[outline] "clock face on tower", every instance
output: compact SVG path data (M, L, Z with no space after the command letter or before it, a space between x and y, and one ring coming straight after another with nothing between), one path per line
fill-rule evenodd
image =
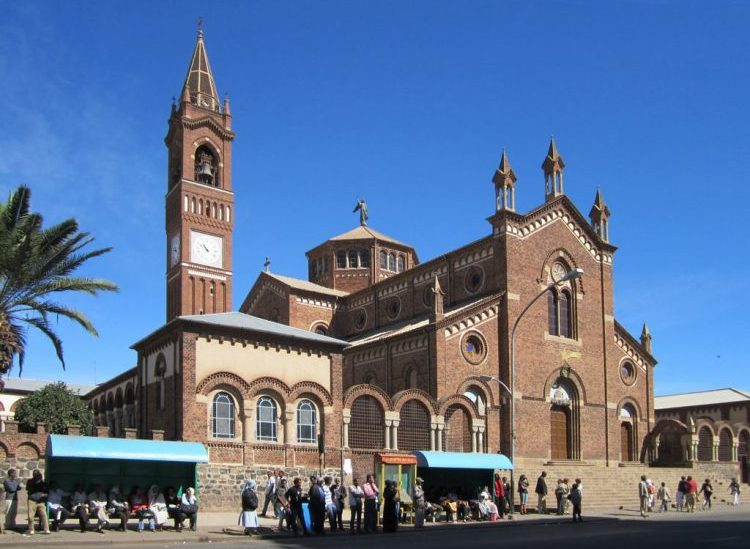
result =
M222 268L223 264L223 242L221 237L210 235L195 231L191 231L190 260L195 263L218 268Z
M176 232L172 237L170 241L170 267L174 267L178 263L180 259L180 234Z

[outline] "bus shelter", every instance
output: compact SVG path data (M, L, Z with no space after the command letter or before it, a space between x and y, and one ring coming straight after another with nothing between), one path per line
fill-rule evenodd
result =
M503 454L469 453L426 451L413 452L419 468L419 475L424 481L425 492L429 501L437 501L439 497L449 493L461 494L466 499L473 499L486 486L492 495L494 491L494 473L510 472L513 468L511 461Z
M63 490L72 491L76 484L81 484L88 491L98 483L106 490L118 485L124 494L128 494L134 485L146 489L154 483L162 488L172 486L178 489L193 486L198 492L197 463L208 463L208 453L201 443L188 442L73 436L51 434L48 438L46 458L46 475L48 482L56 481Z

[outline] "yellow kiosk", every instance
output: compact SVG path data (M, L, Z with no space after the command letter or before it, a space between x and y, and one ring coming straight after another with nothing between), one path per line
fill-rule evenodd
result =
M375 453L375 465L374 469L376 473L378 486L381 494L383 493L385 481L390 480L395 482L399 488L400 504L401 513L405 516L413 517L413 494L414 484L417 474L417 456L410 454L380 453Z

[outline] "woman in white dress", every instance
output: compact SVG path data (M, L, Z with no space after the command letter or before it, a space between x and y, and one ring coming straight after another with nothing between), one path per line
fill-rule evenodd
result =
M253 480L247 480L241 492L242 510L240 514L238 524L244 527L244 535L257 534L259 525L257 514L258 498L256 491L256 482Z
M153 512L157 528L161 529L163 525L168 522L169 518L167 506L163 495L157 485L153 485L149 488L148 495L149 510Z

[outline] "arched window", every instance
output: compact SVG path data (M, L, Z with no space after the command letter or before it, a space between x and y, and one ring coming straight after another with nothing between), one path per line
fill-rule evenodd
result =
M215 438L235 438L235 406L232 398L227 392L219 392L213 397L211 425L212 423L212 436Z
M316 415L316 409L313 403L306 399L299 402L297 409L297 443L315 443L317 440Z
M198 213L199 215L203 215L203 203L202 199L199 199L198 204L199 208L198 209Z
M713 435L708 427L704 426L699 430L697 459L700 461L712 461L713 457Z
M191 200L191 213L196 213L196 199L193 197Z
M405 259L403 255L399 255L397 259L397 271L402 273L405 269Z
M219 207L219 218L222 222L224 219L224 207L225 206L221 205Z
M380 268L386 271L388 267L387 262L387 257L388 257L386 252L381 250L379 255L380 257Z
M230 206L226 206L226 220L227 222L231 222L231 208Z
M345 269L347 266L347 256L346 251L341 250L337 252L337 268L340 269Z
M321 323L318 323L313 329L314 333L316 333L322 335L327 335L328 333L328 328L325 324Z
M349 447L357 449L381 449L385 446L384 412L382 407L376 398L368 395L364 395L357 398L353 403L351 409L351 418L349 428Z
M396 271L396 259L395 254L391 253L388 256L388 267L387 267L389 271Z
M270 397L263 397L258 400L256 408L256 440L261 441L277 442L277 420L278 416L276 403Z
M568 291L564 290L560 293L559 302L559 324L560 326L559 335L563 337L570 338L573 336L572 327L571 308L570 295Z
M485 415L486 411L486 407L485 400L483 396L483 392L476 387L472 386L466 390L463 394L473 402L477 407L478 411L480 415Z
M370 265L370 251L368 250L359 250L359 261L360 267L364 268L368 268Z
M558 300L556 292L553 290L548 291L548 330L550 335L559 335L559 329Z
M580 446L579 395L576 387L569 379L561 377L557 379L550 389L550 454L552 460L580 460Z
M208 185L214 186L218 186L218 163L213 152L209 147L202 145L195 152L195 181Z
M620 427L621 461L626 462L636 461L636 414L635 410L631 404L624 404L620 410Z
M356 250L350 250L348 253L348 264L349 268L358 268L358 251Z
M720 431L719 439L718 456L719 461L727 462L732 461L733 437L729 429L725 428Z
M473 434L471 430L470 419L470 415L463 406L454 404L447 409L445 416L445 427L443 433L443 450L451 452L463 452L467 453L472 451L472 438Z
M189 200L188 196L184 196L184 211L187 212L188 212L189 208Z
M164 355L160 353L157 358L155 368L155 374L157 385L156 403L158 411L165 409L165 384L166 362Z
M400 413L400 423L398 429L398 448L405 451L426 450L430 449L430 414L423 404L417 400L409 400L402 407Z

